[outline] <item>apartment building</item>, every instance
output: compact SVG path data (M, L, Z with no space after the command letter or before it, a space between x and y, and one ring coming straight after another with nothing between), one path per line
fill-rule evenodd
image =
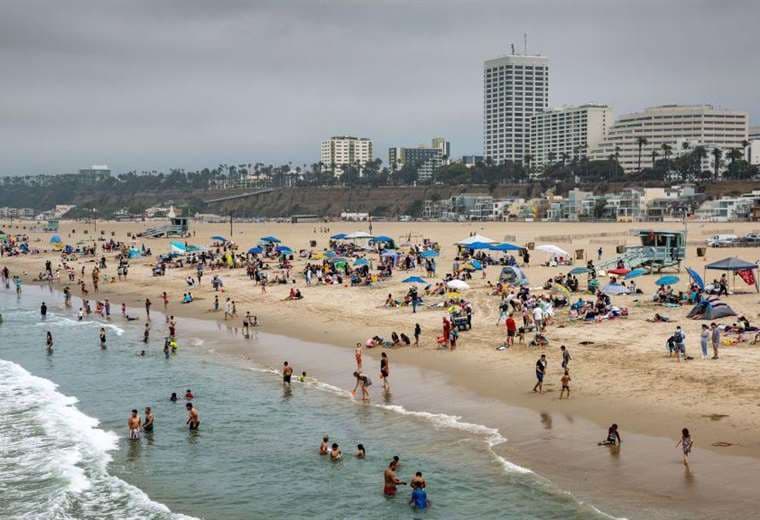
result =
M349 136L335 136L322 142L321 147L320 160L324 167L330 169L334 169L336 175L340 176L343 172L342 167L345 165L358 165L361 167L373 159L373 147L371 139Z
M605 140L608 128L613 122L613 111L608 105L587 104L585 105L559 108L537 113L530 117L530 144L529 153L532 157L532 164L540 167L566 159L588 157L591 150L595 148Z

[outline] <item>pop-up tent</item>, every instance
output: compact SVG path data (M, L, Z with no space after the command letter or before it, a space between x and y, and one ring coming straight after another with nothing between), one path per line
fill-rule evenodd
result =
M754 285L757 292L760 292L760 286L758 286L758 281L754 271L758 268L757 264L745 261L736 257L730 257L705 265L705 271L709 269L714 270L729 271L733 272L734 284L735 287L735 277L737 274L749 285Z
M730 316L736 316L736 312L727 304L715 298L711 299L705 300L695 305L688 314L687 317L691 319L706 320L712 320Z
M529 283L527 278L523 271L517 266L506 266L502 268L499 280L503 283L510 283L508 284L523 286Z
M494 240L484 236L477 234L469 237L456 243L458 245L467 247L473 244L479 243L488 244L494 244L495 242Z

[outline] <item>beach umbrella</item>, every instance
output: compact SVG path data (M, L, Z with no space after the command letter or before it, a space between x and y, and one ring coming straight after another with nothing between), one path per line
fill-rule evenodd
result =
M554 283L550 289L550 293L555 294L561 294L568 297L570 296L570 292L568 288L563 285L558 283Z
M568 252L559 247L555 245L549 244L543 244L545 245L540 245L535 248L536 250L544 252L549 254L553 256L557 256L568 257L570 256Z
M615 268L609 270L608 273L616 275L625 275L631 271L625 268Z
M394 258L398 256L398 252L395 250L384 250L381 256L384 257L394 257Z
M522 249L522 247L509 243L501 243L499 244L490 244L488 249L496 251L503 251L501 252L510 251L518 251Z
M571 270L570 270L568 274L576 275L581 274L587 274L591 272L591 270L585 267L576 267Z
M359 232L354 232L346 235L345 238L346 239L352 240L357 239L369 239L374 237L370 234L366 232L358 231Z
M476 270L479 270L483 268L482 264L479 260L473 259L472 259L467 263L470 265Z
M340 257L335 256L328 258L327 262L333 264L335 264L341 262L346 263L347 259L343 257Z
M61 237L58 235L53 235L50 240L51 245L52 244L57 244L62 242Z
M632 279L645 274L649 271L643 268L637 268L632 270L625 275L625 280L627 280Z
M279 246L278 245L275 249L278 253L285 254L289 254L293 252L293 251L290 247L283 245Z
M219 235L215 235L210 238L214 241L222 242L226 242L228 240L224 237Z
M431 258L439 256L438 252L432 249L430 249L423 251L420 255L421 257L426 258Z
M390 237L384 235L380 235L373 238L373 241L378 242L393 242L393 239Z
M347 235L344 233L337 233L339 234L332 235L330 238L333 240L341 240L345 239Z
M690 268L685 268L688 273L690 277L700 288L700 289L704 289L704 282L702 278L697 272Z
M624 286L619 284L609 284L603 288L602 292L608 295L616 295L625 294L630 291Z
M473 243L465 245L466 248L473 250L485 249L489 249L492 245L490 243L482 242L473 242Z
M248 254L259 254L263 253L263 248L259 246L254 246L256 247L253 247L248 250Z
M370 265L366 258L359 258L354 261L353 265L357 267Z
M417 276L410 276L401 281L403 282L401 283L414 283L418 284L427 285L428 283L424 278Z
M655 284L659 286L671 285L675 284L679 282L679 277L674 275L665 275L655 281Z
M448 288L456 290L463 290L470 289L470 286L465 282L461 280L456 279L448 282L447 285Z
M273 243L279 243L282 241L275 236L270 236L272 235L269 236L265 236L260 239L262 242Z

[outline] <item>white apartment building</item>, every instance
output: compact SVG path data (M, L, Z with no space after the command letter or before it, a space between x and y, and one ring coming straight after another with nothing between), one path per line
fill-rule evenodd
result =
M603 142L607 135L608 128L613 122L613 113L611 108L606 105L587 104L579 106L564 107L534 114L530 120L530 145L529 152L533 159L533 165L542 166L562 160L563 156L569 159L574 158L588 157L590 151Z
M748 138L748 113L717 108L710 105L666 105L646 109L642 112L623 115L608 129L607 138L592 151L592 159L605 160L611 155L616 156L627 174L639 171L639 150L638 141L642 136L647 141L641 151L641 168L652 167L652 151L657 153L656 161L664 157L663 145L670 145L672 158L692 150L698 145L707 148L708 156L703 162L703 169L712 169L712 158L708 153L716 147L722 149L724 158L731 148L743 149L742 142Z
M749 155L748 159L751 165L760 165L760 127L754 126L756 127L750 127L749 132L749 137L748 139L750 143L749 150Z
M338 176L342 174L342 166L347 165L358 165L361 167L373 159L373 146L370 139L350 136L335 136L322 142L321 147L320 160L324 167L330 169L335 168L335 172Z
M484 137L484 157L498 163L505 161L522 162L530 150L530 119L532 115L547 109L549 96L549 58L542 56L509 55L485 61L483 69L484 103L483 107Z

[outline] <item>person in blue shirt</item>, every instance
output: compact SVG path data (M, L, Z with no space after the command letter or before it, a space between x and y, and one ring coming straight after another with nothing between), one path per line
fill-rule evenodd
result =
M427 495L425 490L426 484L421 472L418 471L413 479L411 480L410 485L413 489L411 497L409 502L415 509L424 510L430 505L430 501L427 499Z

